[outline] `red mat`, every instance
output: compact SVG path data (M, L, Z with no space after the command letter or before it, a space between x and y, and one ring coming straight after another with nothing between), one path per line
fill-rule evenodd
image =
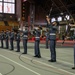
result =
M74 45L74 41L70 40L66 40L64 44L62 45L63 40L57 40L56 45L61 46L73 46ZM45 40L41 40L40 42L41 44L45 44ZM34 40L28 40L28 42L30 42L34 43Z

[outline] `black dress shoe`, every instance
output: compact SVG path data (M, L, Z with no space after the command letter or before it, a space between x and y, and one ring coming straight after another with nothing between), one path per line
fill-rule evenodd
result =
M48 49L47 46L46 49Z
M15 52L19 52L21 51L17 51Z
M36 54L34 57L38 57Z
M75 67L72 67L72 69L75 69Z
M36 55L33 57L41 58L41 56Z
M36 56L39 58L41 58L41 56Z
M12 50L14 49L9 49Z
M28 54L26 53L21 53L24 54Z
M47 60L50 62L56 62L56 60Z
M2 47L0 47L0 48L4 48Z

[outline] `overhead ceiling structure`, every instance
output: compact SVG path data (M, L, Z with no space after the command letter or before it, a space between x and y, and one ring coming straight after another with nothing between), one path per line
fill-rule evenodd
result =
M67 14L71 16L71 19L72 17L75 21L75 0L30 0L28 1L34 2L36 6L38 6L43 9L46 14L49 14L49 12L51 16L56 16L61 14L59 13L63 13L65 16Z

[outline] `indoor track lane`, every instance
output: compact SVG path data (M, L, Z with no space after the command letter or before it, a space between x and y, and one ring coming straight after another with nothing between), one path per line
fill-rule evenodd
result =
M57 62L55 63L48 62L48 61L50 58L50 53L49 49L45 49L44 44L40 44L40 46L43 48L40 48L41 52L41 54L42 58L36 58L32 57L34 56L34 51L33 47L34 49L33 45L35 44L31 43L28 43L28 54L26 55L22 55L23 49L23 48L21 48L21 52L17 53L19 52L15 52L16 50L16 49L15 47L15 51L13 51L2 49L0 47L0 73L3 75L75 75L75 70L70 69L73 67L73 48L59 48L55 49L57 50ZM32 48L29 47L33 46L32 47ZM22 47L22 45L20 46Z

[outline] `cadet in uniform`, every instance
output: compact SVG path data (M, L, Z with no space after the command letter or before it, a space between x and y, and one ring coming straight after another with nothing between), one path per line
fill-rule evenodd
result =
M13 42L14 40L14 32L13 29L10 33L10 50L14 50Z
M46 30L46 35L45 33L46 39L46 49L48 49L48 45L49 37L49 32L47 28Z
M28 27L26 25L25 30L24 32L23 30L23 42L24 52L21 54L27 54L27 47L28 35Z
M9 47L9 30L7 29L5 33L5 37L6 47L7 50Z
M50 45L51 57L51 59L47 61L52 62L56 62L56 47L55 49L56 45L56 32L58 28L57 24L58 26L58 22L54 21L56 22L50 23L50 19L49 16L46 16L46 19L48 23L49 32L50 34L49 33Z
M34 29L35 39L35 47L34 45L35 52L35 56L33 57L36 57L41 58L40 49L39 47L40 39L41 32L39 27L36 29Z
M4 35L4 30L2 30L1 33L1 48L5 47L4 46L3 42L5 34Z
M16 37L17 47L17 51L15 52L20 52L20 32L18 30Z

